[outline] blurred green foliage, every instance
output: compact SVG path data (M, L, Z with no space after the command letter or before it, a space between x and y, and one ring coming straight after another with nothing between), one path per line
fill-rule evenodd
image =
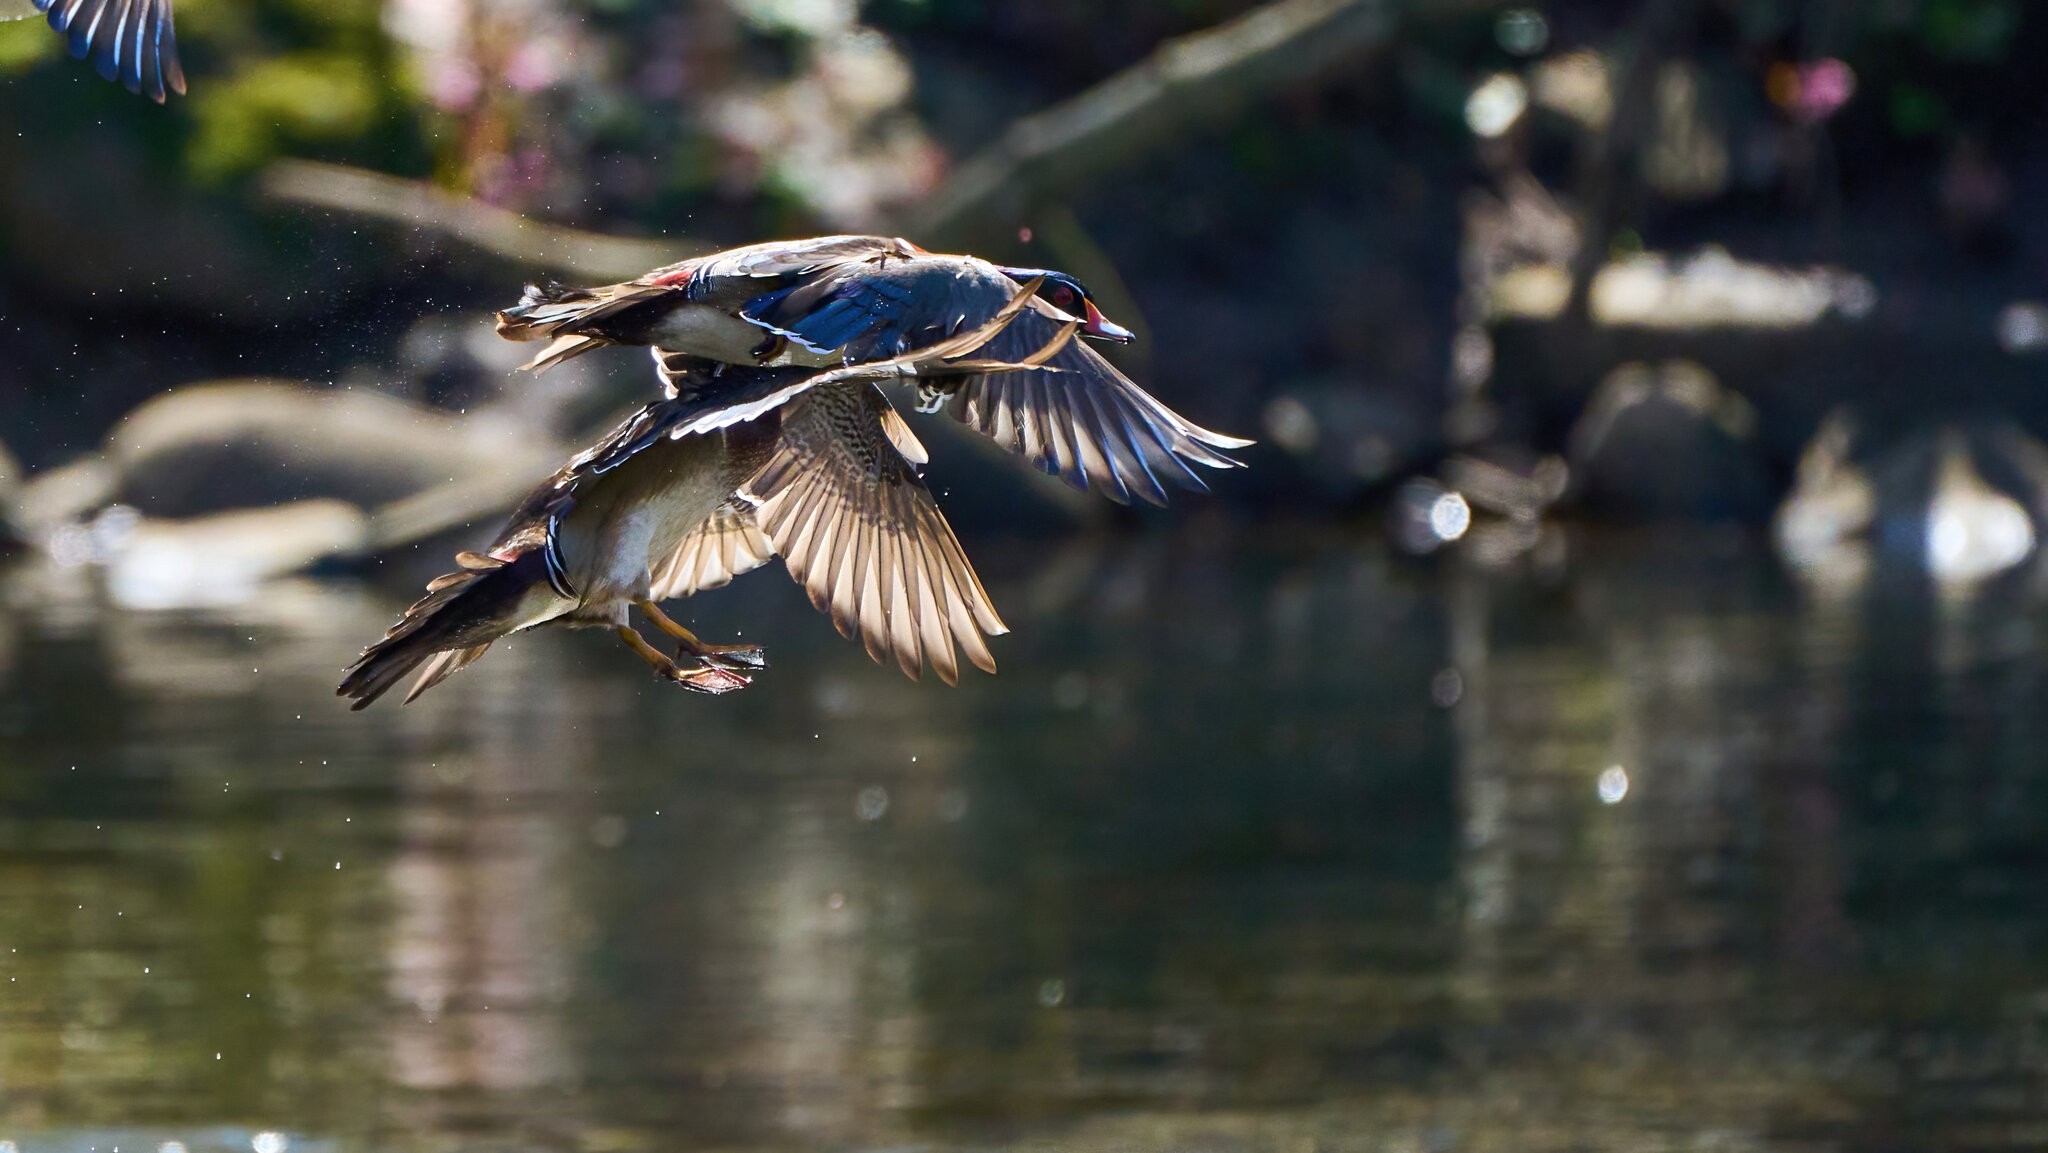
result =
M176 10L178 37L192 87L189 98L173 98L164 109L104 119L101 132L135 134L149 155L168 160L192 184L211 185L256 171L279 157L312 155L389 165L422 155L428 144L409 70L382 27L382 0L179 0ZM0 72L84 87L91 74L65 56L63 41L38 19L0 24ZM83 96L87 108L120 99L101 93Z
M334 53L303 53L264 59L239 70L227 81L208 86L194 96L194 114L198 127L188 159L193 175L203 180L216 180L260 167L274 157L310 144L348 141L371 129L380 107L379 79L362 60Z
M783 84L816 65L810 40L827 5L776 0L553 0L520 5L448 6L466 46L437 55L392 34L409 13L431 10L419 0L180 0L176 13L193 94L157 115L111 118L103 130L141 135L137 145L197 186L221 185L287 155L357 163L437 181L517 207L544 205L555 215L623 214L650 222L686 214L708 197L744 201L756 215L797 224L815 208L804 182L746 155L749 133L713 124L721 100ZM1863 116L1888 138L1909 143L1984 131L1985 117L2023 111L1995 108L1978 89L2025 52L2028 8L2016 0L1912 0L1841 10L1775 0L1707 0L1687 52L1724 58L1761 90L1763 65L1838 55L1855 69L1861 96L1846 115ZM960 113L954 92L928 90L930 44L1006 66L982 71L967 109L1026 109L1139 57L1162 38L1230 19L1257 6L1254 0L1143 0L1119 5L1114 22L1085 0L1042 0L1026 5L985 0L870 0L845 8L870 27L902 40L919 73L921 109L939 120ZM1412 111L1429 110L1432 132L1456 133L1465 86L1476 70L1516 63L1495 44L1492 15L1431 23L1431 4L1416 3L1416 33L1400 64ZM1549 24L1549 54L1590 47L1623 59L1638 30L1631 9L1559 0L1527 6ZM90 80L39 20L0 24L0 74L62 78L73 92ZM1272 148L1245 140L1238 160L1257 170L1274 168ZM111 103L95 97L88 116ZM761 146L792 147L780 136Z
M40 20L28 19L0 23L0 74L10 74L26 70L42 61L61 56L61 40L53 35Z

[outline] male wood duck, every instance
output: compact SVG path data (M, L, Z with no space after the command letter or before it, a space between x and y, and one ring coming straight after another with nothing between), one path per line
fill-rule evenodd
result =
M427 595L348 669L337 693L365 708L417 668L407 702L480 657L500 637L543 624L612 628L662 679L711 695L745 687L765 659L757 647L706 644L663 612L657 601L723 585L780 553L815 605L880 663L891 657L914 680L928 661L946 684L958 683L956 643L976 667L995 672L986 637L1007 631L920 475L926 453L874 382L899 376L1000 371L1009 367L959 359L1016 317L1030 297L1024 290L987 325L908 356L836 369L735 366L672 354L659 356L668 395L637 412L528 496L489 552L460 554L458 570L430 582ZM655 648L628 621L632 606L678 643L679 664ZM1071 336L1069 327L1018 369L1032 368Z
M629 282L591 289L530 285L519 304L498 314L498 332L510 339L552 341L527 367L541 370L603 344L645 345L675 353L740 365L847 365L906 355L979 326L1008 303L1024 281L1042 284L1026 310L990 341L980 354L995 363L1013 364L1047 344L1070 323L1082 336L1122 343L1132 334L1105 318L1084 286L1063 272L998 266L971 256L932 254L900 238L833 236L739 248L668 265ZM1164 505L1167 483L1202 492L1207 487L1189 464L1228 469L1240 463L1219 452L1253 443L1195 426L1149 395L1084 342L1072 341L1033 371L946 375L919 380L919 411L941 410L1080 489L1095 489L1123 504L1133 497Z
M186 89L176 47L171 0L0 0L0 19L16 19L42 12L53 29L67 36L71 56L80 59L92 58L101 76L161 104L169 91L183 95Z

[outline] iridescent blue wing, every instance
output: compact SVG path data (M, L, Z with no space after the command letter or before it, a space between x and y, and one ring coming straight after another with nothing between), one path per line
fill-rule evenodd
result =
M185 93L185 80L177 54L171 0L32 0L54 30L66 35L72 56L81 59L91 58L102 77L119 82L129 90L162 104L168 92Z

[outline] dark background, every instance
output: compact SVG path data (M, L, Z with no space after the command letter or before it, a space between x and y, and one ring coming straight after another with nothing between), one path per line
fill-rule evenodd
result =
M190 93L159 108L99 80L35 20L0 25L0 444L0 947L0 1153L131 1149L194 1153L880 1149L1834 1153L2037 1149L2048 1143L2048 757L2048 575L2034 545L2048 504L2042 118L2048 14L2020 0L1652 0L1647 4L1162 0L178 0ZM605 634L541 629L409 705L350 714L331 693L344 665L526 489L654 386L642 355L612 349L533 378L489 323L530 278L606 283L697 250L837 230L867 230L1078 274L1141 339L1114 359L1191 420L1261 442L1167 510L1120 511L920 417L934 489L1012 631L992 643L1002 674L914 685L837 636L776 566L670 607L694 629L764 644L772 664L748 690L711 701L654 681Z
M586 382L548 392L434 338L474 321L538 272L583 278L703 247L838 230L903 232L924 244L1076 270L1146 337L1125 364L1194 419L1266 442L1218 498L1234 509L1315 517L1375 510L1400 481L1470 455L1530 476L1546 453L1567 458L1567 501L1600 518L1767 520L1822 416L1840 406L1859 423L1858 456L1881 456L1944 422L2040 430L2039 339L2000 340L2001 324L2042 327L2032 305L2044 260L2040 204L2044 22L2013 0L1892 0L1879 4L1666 0L1644 5L1294 5L1323 23L1250 66L1197 81L1084 141L1059 139L961 207L969 158L1003 154L1016 118L1074 101L1181 37L1227 26L1253 5L1213 2L1006 4L942 0L842 3L457 5L223 1L179 8L193 96L153 109L59 61L59 42L31 21L4 28L10 79L0 140L0 242L5 245L0 437L31 470L74 461L147 396L202 380L254 376L365 388L448 407L498 403L565 443L640 387L627 373L585 402ZM278 187L291 158L364 167L575 229L669 241L609 260L554 261L514 241L489 252L407 212L403 184L337 208ZM1737 323L1680 303L1617 319L1580 304L1601 265L1651 255L1679 268L1719 249L1752 272L1832 275L1853 303L1778 317L1768 294L1724 277L1724 296L1756 306ZM1731 436L1656 410L1573 456L1573 430L1616 367L1694 361L1756 418ZM1520 85L1528 110L1489 137L1468 124L1472 94L1492 75ZM1531 269L1576 286L1570 305L1544 315L1502 300L1502 280ZM146 514L201 511L163 495L131 494ZM988 520L971 494L955 515Z

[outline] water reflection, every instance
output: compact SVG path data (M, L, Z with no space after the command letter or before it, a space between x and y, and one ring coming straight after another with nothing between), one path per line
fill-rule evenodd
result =
M982 545L984 572L1032 575L991 589L1012 623L1001 674L953 690L905 683L832 635L786 583L758 578L692 606L720 636L745 621L776 662L753 691L707 702L647 681L599 635L520 640L405 711L350 716L330 696L336 670L400 599L347 583L283 583L259 603L188 614L130 614L38 568L8 574L0 657L0 1136L23 1148L239 1148L275 1128L301 1149L839 1147L1535 1149L2024 1147L2043 1133L2048 957L2036 906L2045 841L2034 576L2015 573L1958 600L1913 577L1802 591L1746 538L1578 538L1490 567L1455 548L1418 561L1369 541L1251 541L1213 531L1060 551Z

